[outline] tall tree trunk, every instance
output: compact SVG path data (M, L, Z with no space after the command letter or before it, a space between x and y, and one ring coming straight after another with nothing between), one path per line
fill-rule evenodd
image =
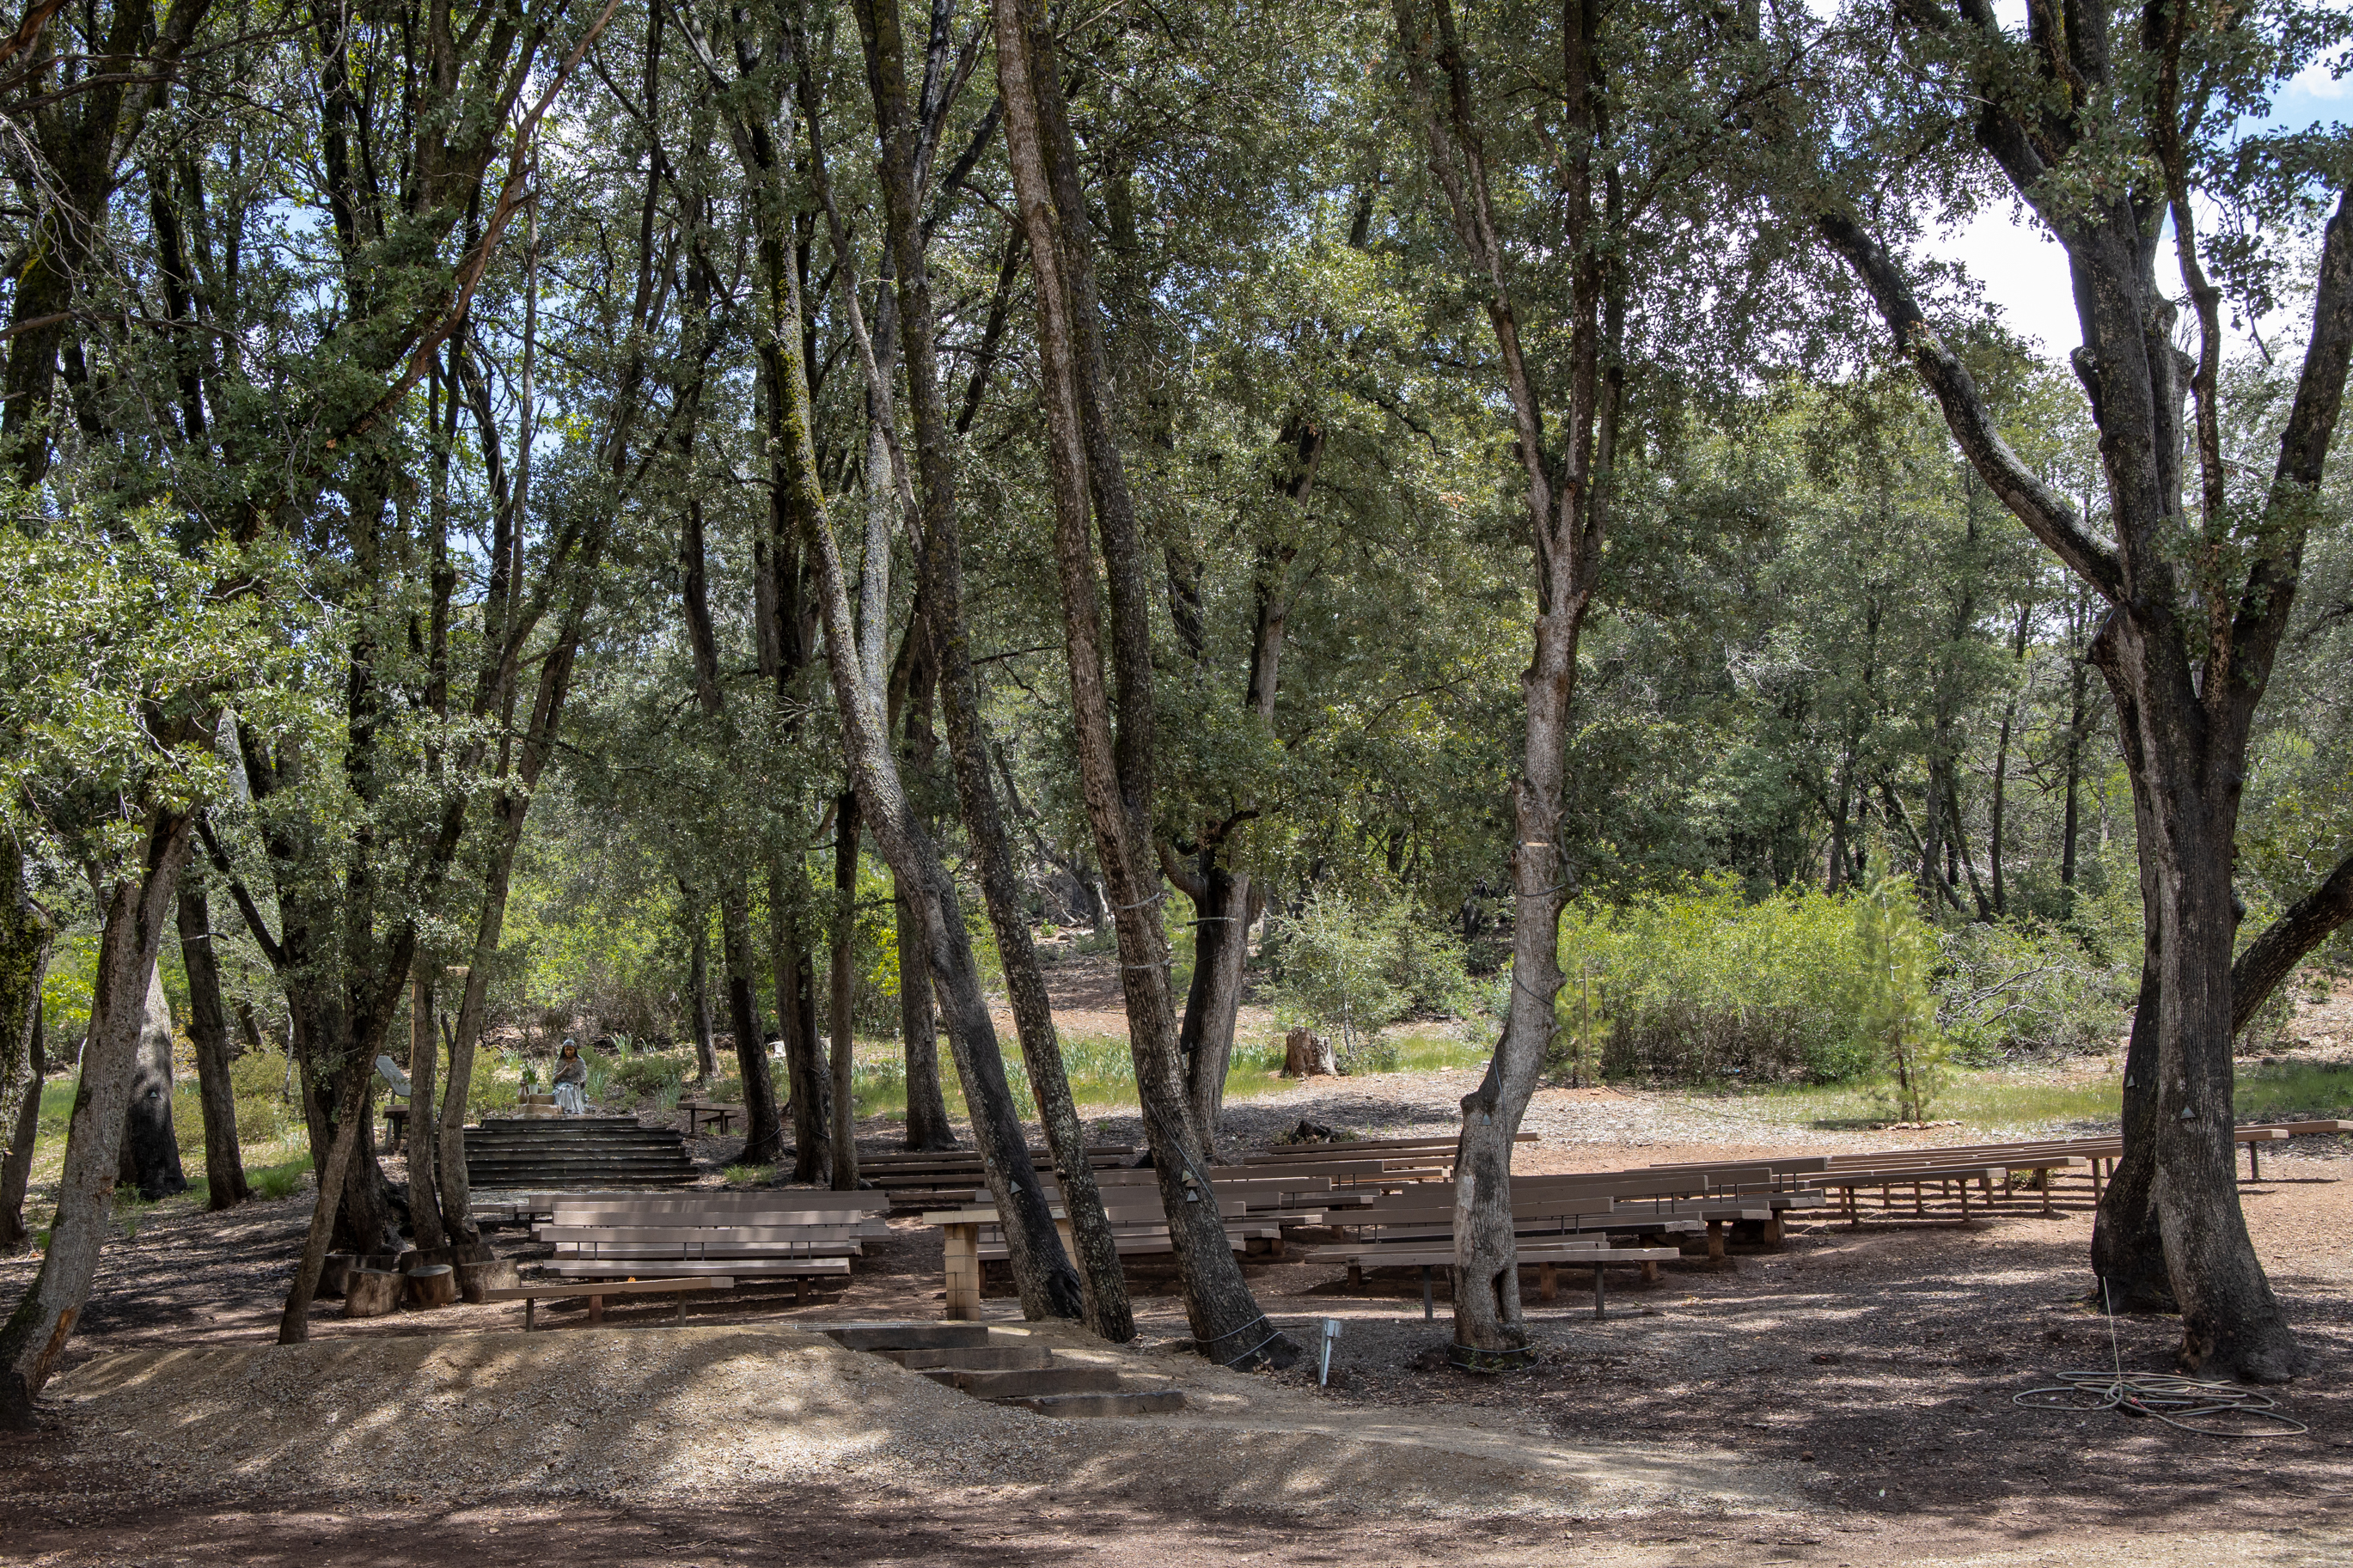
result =
M909 1151L944 1151L957 1146L944 1102L939 1067L934 990L928 955L919 939L912 899L922 895L893 872L892 880L900 985L901 1031L907 1102L905 1146ZM903 737L902 762L907 775L922 780L930 776L938 744L931 718L938 683L927 614L918 597L891 684L899 711L896 722ZM923 814L926 832L933 830L932 814ZM932 540L931 549L942 549L942 542Z
M2095 1234L2094 1264L2105 1279L2146 1276L2147 1213L2135 1213L2138 1159L2154 1159L2146 1194L2183 1325L2183 1363L2263 1381L2291 1377L2307 1363L2253 1249L2237 1196L2232 1092L2233 846L2253 719L2293 607L2302 556L2353 359L2353 189L2342 193L2327 226L2316 283L2314 324L2262 516L2249 526L2243 555L2178 560L2171 545L2186 526L2231 533L2215 378L2221 344L2216 300L2200 270L2176 100L2152 116L2163 192L2117 195L2084 209L2039 208L2068 250L2086 343L2076 367L2091 389L2116 543L2111 548L2006 447L1972 375L1926 322L1897 264L1849 212L1819 212L1816 227L1871 291L1886 323L1937 400L1963 451L2031 531L2111 607L2090 652L2110 687L2134 795L2149 948L2127 1077L2153 1087L2154 1106L2137 1110L2127 1090L2125 1157ZM2040 201L2045 152L1999 106L1984 110L1978 137L2028 201ZM2195 369L2172 342L2176 310L2156 285L2157 214L2168 216L2198 321ZM2071 58L2018 56L2028 69L2108 75L2105 35L2093 28ZM2148 81L2159 96L2181 91L2179 29L2153 40L2160 68ZM2200 513L2184 517L2184 450L2200 459ZM2065 146L2084 131L2071 121L2042 121ZM2181 410L2193 395L2197 426L2192 443Z
M859 1184L854 1091L854 1029L856 891L861 824L855 790L845 793L837 802L835 872L836 909L830 959L830 1062L833 1101L831 1184L836 1191L855 1191Z
M898 310L923 488L918 556L924 623L944 714L960 812L978 864L983 896L1002 963L1021 1049L1047 1142L1054 1153L1075 1252L1079 1312L1092 1331L1119 1343L1134 1337L1132 1308L1071 1092L1048 996L1015 879L1009 839L991 784L965 616L953 456L937 362L936 329L917 210L917 139L924 132L910 110L897 13L892 7L860 0L856 7L864 41L880 141L886 222L898 284ZM977 1132L984 1108L971 1098L972 1077L965 1075L967 1100ZM999 280L1002 298L1015 259L1009 253ZM940 984L941 999L954 1011L951 984ZM935 983L955 981L954 971L935 971ZM1028 1165L1026 1141L1015 1153ZM996 1056L992 1026L987 1058Z
M2004 868L2007 773L2011 739L2021 706L2027 693L2022 689L2014 692L2006 704L2000 727L1989 816L1989 866L1992 910L1997 915L2007 914ZM2021 603L2012 641L2013 669L2022 679L2031 621L2031 602Z
M781 1121L764 1035L748 912L748 897L741 876L723 876L719 899L722 919L722 948L728 1006L748 1131L740 1160L746 1164L776 1164L784 1153Z
M119 1181L135 1187L143 1200L152 1201L186 1190L174 1119L174 1040L171 1013L158 971L151 970L120 1158Z
M776 991L780 1034L785 1046L791 1107L794 1180L807 1182L824 1179L831 1163L830 1069L818 1047L814 998L814 966L797 900L804 884L790 878L784 856L773 854L770 860L771 963Z
M189 1033L195 1047L204 1127L207 1207L214 1211L227 1210L247 1201L251 1194L242 1167L233 1084L229 1073L231 1051L207 900L200 884L193 881L180 892L177 903L178 935L190 993Z
M681 889L687 908L691 934L691 953L689 984L691 1033L696 1059L696 1084L707 1085L716 1074L713 1017L709 980L709 952L708 912L692 889L681 881Z
M1470 69L1456 35L1451 0L1433 0L1425 31L1410 0L1397 0L1395 15L1400 46L1458 239L1476 273L1500 356L1524 472L1538 608L1531 662L1523 677L1526 721L1519 776L1513 785L1514 951L1505 1025L1480 1089L1464 1098L1456 1163L1456 1359L1473 1366L1523 1357L1529 1343L1518 1293L1516 1248L1509 1191L1511 1149L1555 1029L1559 920L1573 872L1560 847L1570 711L1582 618L1598 576L1623 383L1625 280L1609 254L1619 219L1613 171L1596 180L1595 150L1603 142L1602 6L1574 0L1563 11L1565 125L1557 197L1565 224L1568 350L1560 430L1553 437L1522 348L1504 247L1496 227Z
M1055 542L1084 799L1115 916L1124 990L1145 1132L1151 1146L1191 1329L1201 1352L1225 1364L1290 1363L1298 1347L1268 1322L1236 1264L1201 1163L1206 1143L1186 1090L1158 904L1163 896L1152 847L1153 703L1146 596L1121 457L1110 433L1105 366L1075 164L1050 35L1041 13L1016 0L994 0L992 10L1008 155L1036 279L1040 360L1056 516ZM1113 734L1088 511L1091 496L1105 539L1118 684L1119 731Z
M448 1245L438 1192L437 1148L425 1135L425 1119L433 1104L440 1043L436 1019L435 993L427 960L417 963L410 995L410 1111L407 1134L408 1204L413 1236L418 1248L436 1249Z
M905 1147L911 1151L946 1151L957 1146L944 1101L937 1052L934 983L908 889L893 873L895 929L899 935L901 1022L907 1100Z
M33 1404L62 1352L87 1300L100 1248L112 1229L112 1194L145 1010L145 1000L188 852L189 822L184 814L159 809L151 814L143 862L136 870L118 878L107 893L94 991L92 1029L85 1049L59 1185L58 1211L40 1269L0 1332L0 1427L28 1430L34 1424Z

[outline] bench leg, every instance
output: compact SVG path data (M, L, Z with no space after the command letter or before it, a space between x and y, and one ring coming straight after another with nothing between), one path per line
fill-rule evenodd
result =
M1546 1261L1539 1266L1539 1300L1544 1303L1551 1303L1556 1300L1557 1286L1557 1265Z
M674 1322L683 1324L686 1319L687 1297L682 1291L675 1297Z
M535 1316L536 1298L526 1298L525 1302L525 1314L524 1331L532 1332L535 1326Z
M796 1307L805 1307L808 1301L808 1279L805 1276L795 1276Z
M1601 1321L1606 1315L1606 1270L1598 1260L1593 1266L1594 1317Z
M1363 1270L1360 1264L1351 1263L1347 1266L1346 1276L1346 1289L1353 1293L1362 1293L1364 1287Z
M1434 1309L1432 1290L1432 1266L1423 1265L1420 1269L1422 1302L1425 1321L1434 1320Z
M945 1318L951 1321L978 1321L981 1317L981 1277L977 1248L977 1226L973 1225L951 1225L944 1227L945 1267Z
M1969 1191L1968 1180L1964 1179L1959 1184L1960 1222L1965 1227L1969 1220Z
M2053 1214L2051 1172L2047 1168L2038 1173L2038 1176L2042 1195L2042 1212L2046 1217Z
M1727 1257L1725 1223L1720 1220L1711 1219L1706 1222L1707 1256L1712 1267L1720 1269L1725 1266ZM1852 1188L1848 1195L1852 1200Z
M2250 1158L2251 1171L2250 1181L2261 1181L2259 1151L2260 1145L2256 1142L2251 1142L2247 1145Z
M588 1298L588 1310L587 1321L592 1325L601 1323L603 1317L604 1297L598 1294L591 1294Z
M1783 1217L1780 1210L1770 1210L1762 1228L1762 1238L1768 1248L1778 1249L1783 1244Z

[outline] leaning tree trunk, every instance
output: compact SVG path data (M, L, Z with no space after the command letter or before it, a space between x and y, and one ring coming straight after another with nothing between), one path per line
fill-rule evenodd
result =
M6 1155L0 1163L0 1253L20 1250L28 1240L22 1210L37 1131L45 1061L41 995L52 925L26 890L21 848L13 835L0 835L0 1121L11 1128Z
M1158 903L1162 895L1151 847L1153 691L1134 521L1119 454L1110 432L1108 381L1076 182L1075 157L1043 13L1017 0L994 0L992 12L1008 155L1036 280L1041 380L1056 515L1055 546L1084 800L1113 904L1140 1101L1193 1335L1201 1353L1228 1365L1293 1362L1298 1347L1268 1322L1236 1263L1200 1159L1207 1151L1185 1089ZM1092 495L1104 531L1117 659L1122 728L1113 737L1088 510Z
M856 897L860 818L855 790L847 792L837 801L837 837L834 879L836 895L835 921L830 955L830 1058L832 1109L831 1186L838 1191L855 1191L859 1184L854 1091L854 1031L853 1026Z
M862 1L856 7L864 40L881 147L885 216L899 290L899 316L923 487L920 549L924 626L945 717L960 813L978 864L984 899L999 950L1018 1037L1048 1145L1054 1152L1075 1251L1082 1311L1091 1331L1123 1343L1134 1334L1133 1315L1113 1239L1093 1176L1025 913L1020 909L1008 832L991 786L964 603L962 551L955 502L953 455L938 371L936 329L918 213L914 143L919 132L907 94L903 42L895 8Z
M0 1158L0 1254L22 1251L30 1240L24 1215L24 1205L37 1140L42 1088L47 1068L42 1035L42 1008L37 993L26 1039L23 1096L14 1118L5 1158Z
M207 902L201 886L192 881L180 894L177 908L178 933L190 991L189 1033L195 1047L204 1127L207 1207L214 1211L228 1210L251 1197L242 1165L230 1066L230 1044Z
M174 1119L174 1042L171 1014L158 970L151 969L120 1157L119 1180L134 1186L143 1200L152 1201L186 1190Z
M373 1063L355 1052L338 1076L334 1095L338 1123L318 1178L318 1194L288 1299L282 1310L278 1340L282 1344L304 1342L308 1339L309 1312L334 1233L347 1175L362 1141Z
M145 1009L145 1000L189 847L189 821L184 814L158 811L151 819L143 864L136 875L119 879L107 898L93 998L93 1019L69 1128L56 1216L40 1269L0 1333L0 1426L26 1430L34 1424L33 1402L51 1373L88 1299L100 1248L112 1229L112 1194Z

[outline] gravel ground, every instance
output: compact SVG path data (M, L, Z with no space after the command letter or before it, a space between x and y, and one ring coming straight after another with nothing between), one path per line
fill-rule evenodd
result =
M1504 1416L1432 1421L1435 1413L1342 1422L1315 1396L1177 1356L1120 1352L1071 1331L1043 1331L1072 1358L1172 1375L1192 1394L1192 1410L1176 1417L1071 1422L986 1404L806 1331L772 1326L586 1330L561 1334L375 1337L301 1345L127 1352L96 1357L52 1386L50 1402L74 1442L74 1465L105 1479L143 1475L158 1498L240 1496L400 1500L586 1496L630 1503L747 1501L778 1481L837 1481L873 1488L992 1487L1122 1495L1141 1479L1162 1503L1178 1498L1207 1510L1264 1507L1406 1515L1778 1511L1788 1478L1755 1474L1732 1457L1627 1446L1606 1462ZM1378 1489L1361 1484L1374 1469L1388 1478Z

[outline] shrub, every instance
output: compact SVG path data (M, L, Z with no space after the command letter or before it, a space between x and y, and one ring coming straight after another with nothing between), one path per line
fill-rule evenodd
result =
M1335 887L1313 892L1297 913L1271 920L1266 947L1279 1013L1336 1038L1335 1050L1345 1072L1351 1059L1369 1062L1368 1043L1382 1028L1409 1015L1460 1016L1476 1006L1462 945L1451 932L1425 923L1405 900L1361 905Z
M1853 917L1843 900L1805 890L1750 903L1728 879L1716 879L1688 892L1653 895L1614 908L1582 900L1562 916L1562 966L1582 990L1569 1005L1591 1009L1595 1019L1582 1036L1554 1043L1554 1064L1564 1067L1570 1048L1599 1049L1600 1070L1608 1078L1696 1082L1790 1079L1841 1081L1859 1077L1872 1067L1873 1052L1856 1035L1852 1012L1856 973Z
M1856 1026L1862 1042L1876 1054L1886 1081L1881 1095L1901 1121L1925 1122L1942 1085L1950 1048L1936 1024L1936 1005L1928 982L1936 950L1935 935L1920 918L1909 879L1881 876L1855 900L1855 944L1859 968L1856 994Z
M2076 933L2034 919L2021 921L1970 922L1940 933L1937 1022L1962 1060L1984 1066L2000 1058L2038 1051L2074 1053L2112 1047L2137 988L2137 969L2099 960Z

